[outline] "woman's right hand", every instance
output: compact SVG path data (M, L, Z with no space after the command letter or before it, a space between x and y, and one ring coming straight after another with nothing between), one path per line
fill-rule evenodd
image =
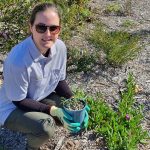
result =
M57 106L52 106L50 110L50 114L53 116L58 118L61 122L65 128L69 130L69 132L75 133L79 131L80 131L81 127L80 129L80 123L74 123L73 120L72 116L71 116L61 108L55 107Z

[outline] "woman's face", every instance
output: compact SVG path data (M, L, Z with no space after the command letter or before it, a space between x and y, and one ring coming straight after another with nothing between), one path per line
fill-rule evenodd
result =
M59 33L60 33L60 29L59 24L60 26L60 20L57 13L50 9L48 9L42 12L38 12L36 15L34 23L32 26L30 24L30 30L32 34L35 44L42 54L44 54L47 50L48 49L52 47L52 46L55 42L58 37ZM52 26L51 28L52 32L46 27L44 26Z

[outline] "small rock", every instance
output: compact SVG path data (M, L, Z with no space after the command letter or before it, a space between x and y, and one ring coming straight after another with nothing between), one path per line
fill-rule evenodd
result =
M135 93L138 93L143 91L143 88L138 85L135 85Z
M71 140L67 140L65 143L65 148L66 146L67 150L74 150L75 145Z
M77 140L74 141L75 145L75 148L78 149L80 145L80 142Z
M99 145L100 142L100 138L97 138L96 140L96 144Z

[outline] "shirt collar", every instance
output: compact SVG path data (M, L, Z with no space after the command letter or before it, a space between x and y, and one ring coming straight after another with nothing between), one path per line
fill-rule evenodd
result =
M29 48L28 46L30 54L34 61L36 62L40 60L47 59L45 60L50 60L56 53L56 46L54 43L52 46L48 57L43 56L40 52L38 48L36 46L32 38L32 36L28 37L29 44Z

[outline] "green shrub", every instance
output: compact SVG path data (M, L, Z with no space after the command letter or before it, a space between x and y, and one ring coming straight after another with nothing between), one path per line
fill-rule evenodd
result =
M102 49L106 54L106 58L109 64L116 66L119 66L135 58L135 57L138 53L140 49L139 42L140 39L139 36L130 34L130 33L123 31L118 31L106 32L106 30L103 25L99 24L95 27L95 29L94 30L89 37L89 39L87 39L99 49Z
M117 2L111 3L107 5L104 11L104 14L109 15L124 16L125 16L129 15L130 17L132 10L132 0L125 0L125 2L123 6L122 6L118 3Z
M89 0L83 1L85 0L73 0L75 1L68 0L64 1L60 0L2 0L4 1L0 1L0 32L1 30L0 37L0 47L1 51L8 51L16 44L20 41L22 40L29 35L28 22L31 11L31 10L35 4L43 2L53 2L57 4L61 11L62 15L62 28L61 37L64 41L65 40L69 39L72 33L71 30L76 30L78 25L82 24L83 20L90 15L90 12L85 6L88 1Z
M108 4L105 9L104 12L106 15L119 15L117 16L123 15L123 11L121 5L117 3L110 3L112 4Z
M72 5L68 7L69 6L65 6L63 13L63 22L62 27L63 25L63 30L61 36L64 40L66 40L70 38L72 33L71 31L75 31L76 30L78 26L82 24L83 20L87 20L85 19L90 15L90 11L87 9L83 7L85 6L80 7L82 6L76 4L72 4Z
M3 51L10 50L12 47L13 46L21 40L24 39L27 34L28 30L27 19L29 13L28 10L30 6L30 4L26 1L14 1L11 0L7 1L3 1L3 4L1 1L0 6L1 13L2 15L0 17L0 24L1 22L0 30L4 36L1 36L0 39L1 51Z
M130 26L130 28L134 27L135 23L131 20L126 20L120 25L123 27L129 28Z
M67 70L70 72L81 72L83 71L85 73L92 71L93 68L98 56L96 52L88 52L90 51L86 49L80 50L82 49L71 49L69 50L68 51L68 63L67 68L68 66Z

